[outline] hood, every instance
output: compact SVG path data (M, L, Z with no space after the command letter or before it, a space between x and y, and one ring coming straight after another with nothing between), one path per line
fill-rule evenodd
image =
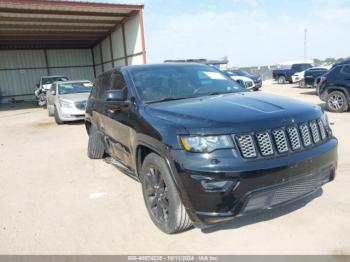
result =
M251 75L250 78L255 82L261 81L262 79L261 75Z
M155 117L181 126L190 132L206 132L212 130L217 133L226 132L240 132L255 131L261 129L265 129L274 128L311 120L320 117L323 113L320 107L284 97L254 92L236 93L179 100L148 105L146 107L146 112Z
M59 98L66 100L72 101L75 102L82 101L86 101L88 98L90 94L91 93L76 93L72 94L69 94L59 95Z
M253 80L247 77L243 76L230 76L231 78L237 81L237 80L241 80L247 82L252 82Z

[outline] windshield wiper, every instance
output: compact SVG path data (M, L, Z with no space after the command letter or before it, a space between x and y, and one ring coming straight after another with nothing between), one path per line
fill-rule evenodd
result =
M153 100L145 102L148 104L163 102L178 100L193 98L195 96L186 96L182 97L165 97L161 99L157 100Z

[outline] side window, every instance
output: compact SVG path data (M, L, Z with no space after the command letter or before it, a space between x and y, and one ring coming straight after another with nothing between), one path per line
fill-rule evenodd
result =
M98 97L100 98L106 90L110 90L111 84L111 74L110 73L100 76L96 82L98 89Z
M344 67L343 65L342 72L342 73L350 75L350 65L345 65Z
M93 83L93 86L91 92L91 97L96 98L97 98L98 90L98 85L97 83L99 79L98 77Z
M126 83L123 76L120 72L115 72L114 74L113 72L111 79L111 89L114 90L121 90L123 93L125 98L126 98L128 94L127 87Z

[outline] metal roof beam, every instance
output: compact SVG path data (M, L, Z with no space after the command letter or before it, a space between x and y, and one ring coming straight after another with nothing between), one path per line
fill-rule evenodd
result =
M50 9L46 10L40 9L33 9L13 8L8 8L0 7L0 12L12 13L21 14L36 14L57 15L65 15L86 16L92 16L123 17L128 17L130 13L118 13L102 11L90 11L92 12L81 10L83 11L66 10L62 10Z

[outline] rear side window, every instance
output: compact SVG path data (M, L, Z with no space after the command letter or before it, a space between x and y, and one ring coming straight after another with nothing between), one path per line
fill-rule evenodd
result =
M350 75L350 65L345 65L344 67L343 65L342 72L343 73Z
M98 91L98 87L97 83L98 79L96 79L93 84L93 86L91 92L91 97L96 98L97 98Z
M340 70L342 66L339 65L334 67L326 74L332 76L336 74L339 74L340 72Z
M105 91L111 89L111 73L107 73L109 74L105 74L99 77L96 84L97 84L98 90L98 97L100 98Z
M123 76L122 73L118 72L114 72L111 77L111 89L114 90L120 90L124 93L124 97L127 97L127 86Z

